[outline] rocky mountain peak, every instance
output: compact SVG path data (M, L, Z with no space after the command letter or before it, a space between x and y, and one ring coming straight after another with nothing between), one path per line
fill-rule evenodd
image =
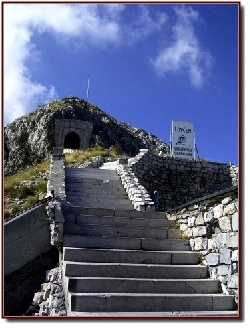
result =
M89 147L100 145L106 148L113 146L119 147L121 153L133 156L138 153L140 148L146 148L156 152L169 153L169 146L160 139L142 129L133 127L128 124L119 122L98 107L80 98L71 96L61 99L56 99L42 106L40 106L34 111L27 115L20 117L4 128L4 154L5 174L12 174L20 170L38 163L49 156L56 145L55 140L55 119L68 119L82 121L92 122L93 128L91 135Z

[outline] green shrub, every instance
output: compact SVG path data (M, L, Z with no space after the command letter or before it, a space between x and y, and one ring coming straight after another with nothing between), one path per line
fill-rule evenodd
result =
M9 218L11 214L10 211L5 209L4 212L4 221L7 221Z
M20 211L21 209L20 205L17 204L13 204L11 207L11 215L16 213Z
M37 191L41 193L45 193L47 190L47 183L43 181L42 181L38 183L36 187Z
M20 199L24 199L27 198L29 196L33 196L35 193L34 187L33 186L29 187L26 185L22 185L19 189L20 195L19 193L19 197Z
M28 198L27 196L26 202L22 205L24 206L22 206L24 210L28 209L30 207L38 200L38 196L29 196Z

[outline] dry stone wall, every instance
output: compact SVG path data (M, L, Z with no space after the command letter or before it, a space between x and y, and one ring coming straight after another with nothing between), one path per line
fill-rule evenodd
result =
M123 159L119 159L117 162L117 166L116 169L125 190L126 190L127 194L133 205L135 210L140 211L151 211L155 210L154 203L147 190L139 183L138 179L132 171L132 170L128 165L128 161Z
M230 163L222 163L210 162L203 160L191 160L176 158L169 156L159 156L154 154L146 149L141 149L139 154L128 161L128 167L134 175L140 185L144 187L152 198L155 190L157 190L159 199L158 211L166 211L172 208L192 200L230 187L238 184L238 168Z
M235 295L235 300L238 304L238 253L239 247L238 224L238 187L236 186L231 188L214 194L181 206L172 210L167 214L167 218L173 221L174 226L180 228L183 238L188 238L191 246L192 250L201 252L201 261L208 266L209 274L212 279L219 279L221 283L222 289L225 293Z

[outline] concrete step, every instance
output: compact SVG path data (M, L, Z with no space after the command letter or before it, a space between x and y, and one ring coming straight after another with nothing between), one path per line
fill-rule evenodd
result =
M66 197L67 202L70 202L72 205L82 207L91 208L96 209L97 205L100 210L104 210L105 209L113 211L114 210L133 210L133 206L131 203L125 204L119 204L115 203L115 202L111 204L103 203L98 203L88 202L88 203L84 200L76 200L69 197Z
M128 218L140 218L161 219L166 219L166 213L164 212L139 211L133 210L116 210L114 213L113 209L94 208L90 208L82 206L68 205L62 204L62 209L65 216L73 214L78 215L80 214L85 215L107 216L112 216Z
M65 275L69 277L106 277L129 278L141 278L164 279L199 279L207 277L207 267L200 265L168 265L148 264L104 263L73 262L68 261L64 261Z
M74 293L133 293L174 294L207 294L216 294L221 292L220 284L217 280L205 279L153 279L131 278L122 278L88 277L70 277L68 280L68 291Z
M82 178L96 178L96 179L101 177L101 178L105 177L109 178L114 178L118 177L119 178L115 170L102 170L98 168L72 168L66 167L65 170L65 174L66 178L75 178L73 177Z
M125 190L123 186L119 180L112 180L106 179L108 180L96 179L91 179L83 178L85 179L77 178L69 178L64 182L66 182L65 187L68 188L76 187L77 188L83 188L85 187L86 189L101 188L114 188L112 189L119 188Z
M66 188L67 195L72 196L72 195L77 196L74 194L79 192L82 195L80 196L89 197L93 197L108 196L114 196L124 197L128 199L128 197L125 191L118 188L117 188L110 190L107 188L103 188L103 190L100 190L96 191L89 188L90 189L84 188Z
M84 262L92 262L96 263L100 262L109 263L126 263L149 264L198 264L199 260L199 254L191 251L178 251L180 252L172 251L151 251L131 250L109 249L95 249L81 248L63 247L63 261Z
M64 234L70 234L90 236L97 236L116 237L120 237L151 238L164 239L168 238L168 230L165 228L156 228L152 229L152 227L137 227L108 225L104 225L82 224L81 225L72 223L64 223Z
M134 318L138 318L142 317L147 318L149 317L154 318L164 318L171 317L169 318L178 317L190 318L199 317L215 317L219 318L226 317L238 317L239 315L238 311L229 311L181 311L161 312L157 311L153 312L131 312L133 311L125 312L82 312L72 311L68 314L71 316L82 317L88 317L92 318L97 317L107 318L114 317L118 317L125 318L123 317Z
M90 180L101 181L121 181L118 175L113 172L111 173L104 171L99 171L98 174L94 174L90 173L81 174L69 175L66 173L65 180L67 182L92 181Z
M221 311L232 310L233 306L234 297L230 295L214 294L156 294L112 293L105 294L85 293L69 293L69 299L71 306L70 311L98 312L96 311L105 312L145 312L146 317L147 312L151 312L160 311L158 312L171 311L179 312L186 311Z
M138 250L166 251L189 251L190 249L189 241L180 239L162 239L140 238L116 237L93 236L71 235L64 234L63 247L92 248L96 248L115 249Z
M78 215L74 214L68 214L65 218L66 223L67 222L81 224L107 225L123 226L138 227L164 228L170 228L172 223L172 222L165 219L138 218L132 218L112 216L99 216L79 214Z
M95 205L95 207L99 207L100 204L106 205L111 207L112 208L118 205L128 205L128 204L132 206L132 203L127 199L123 199L118 197L114 197L110 198L107 196L105 199L104 197L100 198L98 197L94 198L90 198L79 195L80 196L71 196L67 195L67 199L71 199L70 200L75 203L76 202L81 201L88 206L89 205Z

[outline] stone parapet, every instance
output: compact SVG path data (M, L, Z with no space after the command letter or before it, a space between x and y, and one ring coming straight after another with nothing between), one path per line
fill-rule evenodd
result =
M59 200L66 200L65 183L65 156L63 153L63 149L59 147L55 147L51 156L50 171L50 177L47 186L47 194L51 194L52 190L55 198Z
M154 203L151 198L146 189L140 184L129 166L118 161L117 166L117 172L125 189L127 193L129 198L134 206L134 209L138 211L155 211Z

